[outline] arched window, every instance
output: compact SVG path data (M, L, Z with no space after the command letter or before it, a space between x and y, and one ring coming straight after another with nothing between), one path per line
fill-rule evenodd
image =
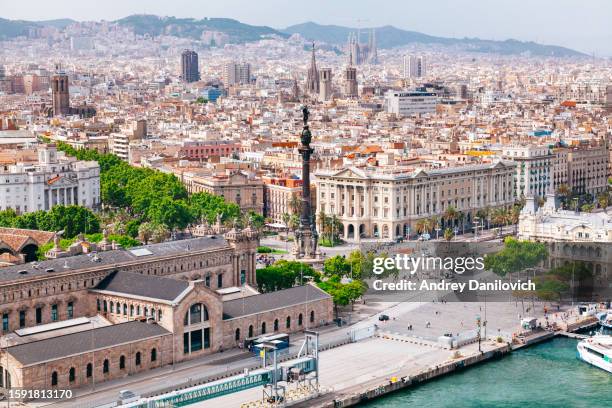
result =
M76 371L74 367L71 367L69 370L69 381L74 383L76 375Z
M125 363L126 359L124 355L122 355L120 356L119 367L121 369L125 369Z
M110 313L114 313L114 303L112 300L110 303Z
M240 339L240 330L238 327L235 331L235 341L239 341Z
M96 299L97 311L101 311L101 304L99 299Z
M261 334L265 334L266 332L266 323L264 322L262 322L261 329Z
M103 311L106 312L108 311L107 302L105 299L103 302Z
M127 304L124 303L123 306L123 315L126 316L127 316L128 312L128 309Z
M109 371L109 360L107 359L105 359L103 363L103 373L108 373Z
M287 316L286 321L286 328L289 329L291 328L291 317L289 316Z
M253 337L253 325L250 325L248 329L248 335L249 339L251 337Z
M310 322L313 323L315 322L315 313L313 309L310 313Z
M154 320L156 317L156 311L153 307L151 310L151 316Z
M136 315L139 316L141 315L141 309L140 305L137 305L136 311Z
M197 303L190 306L189 310L185 313L184 320L184 325L192 325L200 323L209 320L208 310L205 305L201 303Z
M88 363L86 367L86 376L87 378L91 378L93 374L93 367L92 363Z
M58 373L55 371L53 371L51 375L51 386L57 386L58 382Z
M301 312L298 317L298 326L302 326L303 322L303 316Z
M132 305L130 305L130 316L134 316L134 306Z
M148 307L144 307L144 315L145 317L148 316Z
M162 310L160 310L162 309L158 310L158 319L156 320L161 321L162 317Z
M135 363L138 367L139 366L141 365L141 353L139 352L137 352L135 356Z
M151 362L155 362L157 359L157 351L154 347L152 350L151 348L151 353L150 358Z
M275 332L279 330L279 323L278 319L275 319L274 322L274 330Z

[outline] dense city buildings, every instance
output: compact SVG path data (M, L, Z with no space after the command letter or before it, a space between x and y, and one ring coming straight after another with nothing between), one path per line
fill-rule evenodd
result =
M389 326L411 338L413 323L426 339L451 333L449 342L470 338L460 349L430 348L445 355L440 361L419 360L417 366L434 367L470 349L478 359L474 327L465 323L480 312L436 302L418 300L428 308L447 307L442 317L400 301L397 316L383 314L385 301L370 302L363 277L373 255L411 252L411 245L471 242L502 246L507 235L536 242L562 242L560 260L587 259L581 243L612 242L609 177L612 173L612 69L610 61L533 43L459 39L398 43L394 27L333 29L308 23L309 30L334 30L334 35L315 35L298 26L284 32L227 19L188 19L139 15L116 21L35 23L15 37L0 37L0 315L1 319L0 388L89 389L79 402L99 396L94 387L104 381L112 392L138 374L143 395L154 395L172 387L187 389L211 377L253 379L253 341L290 334L292 356L316 329L330 356ZM481 345L508 349L522 315L521 302L490 302L510 309L507 326L491 324L498 332ZM282 367L302 384L305 366ZM360 364L361 355L347 353L346 364ZM368 362L363 379L381 368ZM596 264L596 280L610 267ZM412 341L392 342L398 347L416 346ZM161 373L169 380L152 386ZM375 336L373 344L392 340ZM389 282L398 276L384 272Z

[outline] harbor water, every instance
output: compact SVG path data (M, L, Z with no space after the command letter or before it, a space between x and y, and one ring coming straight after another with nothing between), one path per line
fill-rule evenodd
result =
M559 337L549 341L514 352L498 360L485 363L390 395L361 405L363 408L446 407L458 408L467 407L507 408L514 407L528 408L535 407L583 407L587 408L604 407L612 407L612 375L577 359L576 348L577 340Z

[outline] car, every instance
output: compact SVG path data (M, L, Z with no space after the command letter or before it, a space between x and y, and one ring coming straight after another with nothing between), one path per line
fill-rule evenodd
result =
M125 404L137 401L141 398L140 397L130 390L123 390L119 391L119 398L123 405L124 404Z
M381 314L378 318L379 321L387 321L389 320L389 316L385 314Z

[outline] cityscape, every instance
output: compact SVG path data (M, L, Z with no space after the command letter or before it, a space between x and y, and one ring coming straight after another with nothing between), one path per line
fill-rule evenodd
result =
M0 13L0 407L160 408L389 407L612 407L612 51L609 47L610 29L597 26L610 7L596 0L576 13L593 15L592 25L577 22L575 37L559 27L533 23L549 17L561 21L573 12L566 2L549 16L537 5L521 27L507 22L526 5L499 2L508 15L489 16L482 0L463 1L459 11L442 0L419 6L393 0L381 9L366 1L338 1L325 11L318 0L311 5L269 3L251 12L243 0L211 5L208 13L198 2L178 1L176 13L166 1L82 5L66 0L58 7L32 0ZM460 22L468 3L482 10ZM414 13L434 7L438 3L440 15ZM482 18L482 27L469 27L472 18ZM346 3L346 15L335 14Z

